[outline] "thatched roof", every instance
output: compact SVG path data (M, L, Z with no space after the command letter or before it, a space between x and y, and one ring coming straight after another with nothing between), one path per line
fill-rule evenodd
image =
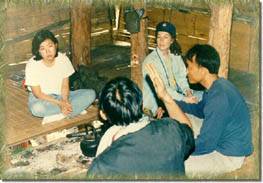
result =
M225 3L231 0L143 0L128 0L130 1L124 0L93 0L93 3L105 7L105 5L112 5L123 4L128 5L132 3L144 2L147 7L158 7L169 8L169 9L173 8L182 11L186 12L191 11L196 11L204 13L210 14L210 10L209 5L211 3ZM232 0L233 4L233 19L241 19L245 21L251 22L259 18L260 4L260 0ZM4 0L0 2L5 5L0 7L25 6L44 6L48 4L52 4L53 6L70 5L72 0L15 0ZM92 0L86 0L87 2Z
M197 11L210 14L210 10L209 5L211 3L219 4L221 3L225 3L225 1L223 0L193 0L169 0L165 1L157 0L147 0L148 4L155 7L157 6L161 6L167 8L174 8L183 11ZM259 17L260 4L258 0L233 0L233 18L236 19L242 19L246 21L254 21L252 20ZM229 0L226 1L229 2Z
M187 12L192 11L196 11L204 13L210 14L210 11L209 4L213 3L217 4L224 3L231 1L231 0L144 0L144 2L147 7L161 7L170 9L172 8L177 9L181 11ZM260 1L258 0L232 0L233 3L233 18L236 19L241 19L245 21L252 22L256 19L256 20L259 19L260 5ZM131 1L123 0L104 0L104 3L117 4L128 4L142 2L143 0L129 0ZM99 1L94 0L97 2Z

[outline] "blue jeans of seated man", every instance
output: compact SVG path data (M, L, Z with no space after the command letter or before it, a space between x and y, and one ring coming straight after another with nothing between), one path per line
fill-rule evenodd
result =
M96 95L95 91L92 89L78 89L80 90L70 91L69 98L69 100L72 106L72 111L69 115L69 117L73 117L79 114L85 109L89 106L90 106L92 102L94 102ZM61 113L61 108L57 105L44 100L41 100L37 98L30 92L29 94L29 98L28 102L29 108L32 114L33 115L37 117L43 117L50 116L52 115ZM49 95L58 100L62 99L61 98L61 95L51 94Z

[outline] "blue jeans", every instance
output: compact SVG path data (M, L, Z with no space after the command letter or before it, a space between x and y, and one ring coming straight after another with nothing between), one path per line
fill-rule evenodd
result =
M69 117L73 117L79 114L85 109L89 106L90 106L92 102L94 102L96 95L95 91L92 89L78 89L80 90L70 91L69 98L69 100L72 106L72 111L69 115ZM30 92L29 94L29 98L28 102L29 108L32 114L33 115L37 117L43 117L50 116L52 115L61 113L61 108L57 105L44 100L41 100L37 98ZM61 100L61 95L51 94L49 95L58 100Z

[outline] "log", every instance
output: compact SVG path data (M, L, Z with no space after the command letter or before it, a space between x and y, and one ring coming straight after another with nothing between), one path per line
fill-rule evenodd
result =
M72 57L72 63L75 69L78 69L79 64L80 65L87 65L91 64L91 51L90 53L91 47L91 10L92 0L76 0L72 1L71 17L72 29L71 39Z
M140 0L140 2L136 3L133 5L135 9L145 8L144 9L144 14L140 22L140 32L131 34L131 79L138 85L141 90L142 88L142 81L143 77L142 72L142 63L144 59L148 53L148 49L147 42L146 37L147 39L147 19L143 18L146 17L146 2L145 4L144 0Z
M229 2L219 3L221 4L215 3L210 3L211 12L210 27L209 35L209 39L208 43L214 46L219 53L221 62L218 75L221 77L227 78L228 76L229 61L230 49L230 33L231 29L232 21L233 3L230 1Z

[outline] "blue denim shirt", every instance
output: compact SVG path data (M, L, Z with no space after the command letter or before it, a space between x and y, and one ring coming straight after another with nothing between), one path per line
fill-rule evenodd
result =
M183 100L185 91L189 89L189 85L187 81L186 74L187 76L186 69L186 68L181 57L170 53L170 56L172 60L172 71L176 80L177 85L175 86L169 86L169 82L167 77L166 74L167 70L166 66L164 62L164 58L161 52L158 48L156 48L144 59L142 70L143 68L143 98L144 104L143 102L144 108L150 109L154 114L155 114L158 107L157 102L154 96L154 93L147 82L146 75L147 75L147 71L145 67L145 65L150 63L154 65L163 81L166 88L168 92L173 98L173 99L178 100L178 101ZM181 90L181 93L177 92Z
M195 152L191 155L199 155L206 154L210 153L215 150L227 156L245 156L249 155L253 152L252 137L252 133L250 117L248 108L243 98L240 93L236 88L230 81L220 78L215 81L209 89L209 90L204 93L203 100L197 104L188 104L181 101L176 103L178 104L184 112L191 114L204 119L200 132L195 141Z

